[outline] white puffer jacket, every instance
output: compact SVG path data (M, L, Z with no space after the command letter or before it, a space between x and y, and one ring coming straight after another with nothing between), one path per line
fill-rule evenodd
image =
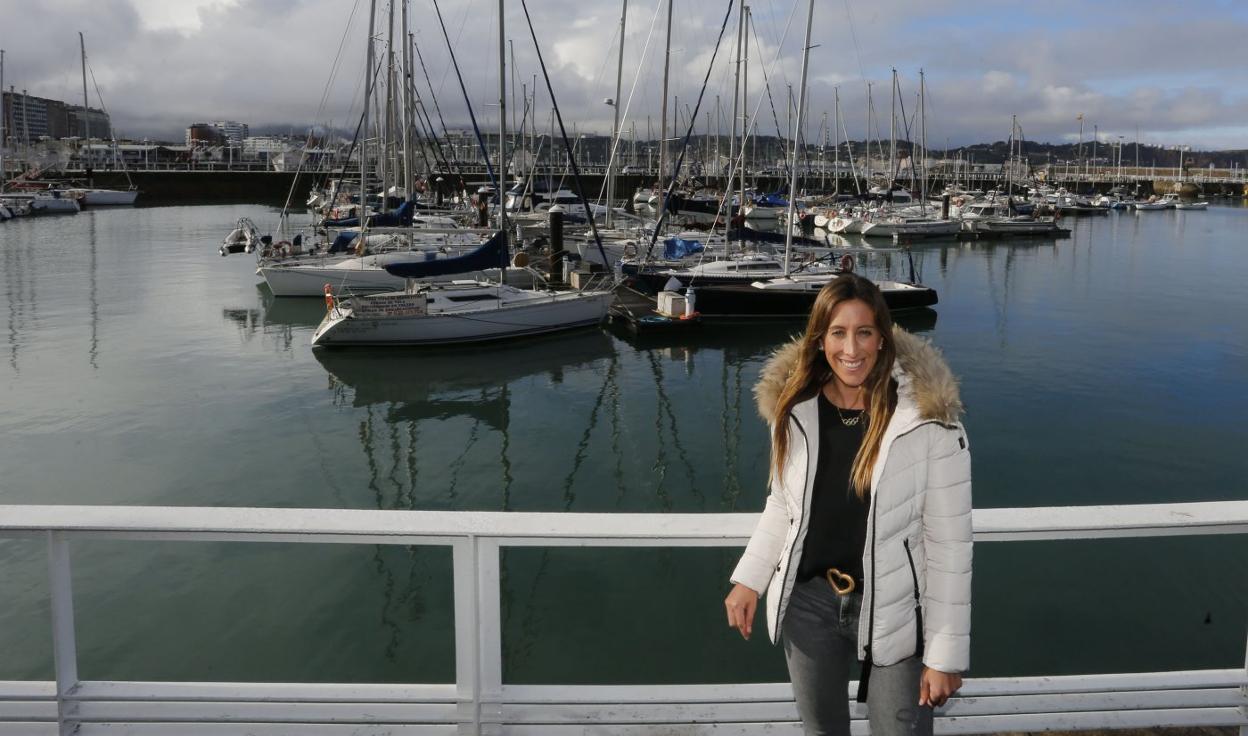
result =
M860 660L869 656L875 665L892 665L917 653L920 603L924 665L943 672L965 672L969 667L969 651L972 545L969 441L958 419L962 409L954 377L938 351L925 341L897 328L892 336L898 353L892 376L898 381L898 405L884 435L881 451L873 470L866 545L863 558L864 587L858 639ZM793 587L806 538L819 443L818 400L814 397L796 404L790 414L791 442L780 480L772 482L765 509L731 579L765 595L768 630L774 643ZM774 422L779 395L799 355L797 340L778 351L764 369L755 391L760 413L770 423Z

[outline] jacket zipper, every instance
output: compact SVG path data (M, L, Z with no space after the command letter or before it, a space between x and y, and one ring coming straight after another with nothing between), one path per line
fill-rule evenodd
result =
M783 594L788 584L788 574L804 521L806 498L810 489L806 489L810 466L810 455L809 438L805 430L796 418L790 415L791 420L801 432L806 446L806 461L805 474L803 480L803 492L800 505L797 530L793 542L790 546L788 558L785 564L781 580L781 589L784 599L778 610L777 625L783 620L784 610L787 606L788 595Z
M871 508L871 563L872 576L871 583L871 603L868 614L867 643L865 647L865 655L862 666L858 691L856 699L858 703L867 703L869 683L873 663L871 650L874 631L875 598L876 590L876 559L875 550L877 538L878 518L878 509L874 495L875 489L872 489Z
M917 572L908 539L903 539L903 543L906 553L914 586L914 592L916 623L916 643L915 656L919 658L923 657L924 641L923 617Z

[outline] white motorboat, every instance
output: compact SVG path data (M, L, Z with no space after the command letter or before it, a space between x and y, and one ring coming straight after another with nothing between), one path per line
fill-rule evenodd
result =
M974 233L985 233L1022 236L1027 235L1052 235L1058 233L1060 229L1053 218L1035 218L1028 216L1017 217L986 217L975 219L964 220L963 225L964 231Z
M1198 201L1188 202L1179 200L1174 203L1174 208L1177 210L1206 210L1210 203L1206 201Z
M1153 197L1146 201L1138 201L1134 203L1133 208L1137 211L1150 211L1172 209L1174 205L1173 201L1164 198L1160 199Z
M466 280L446 283L414 283L403 291L352 297L341 302L328 295L329 310L312 337L312 346L369 345L438 345L482 342L546 333L596 325L604 320L614 295L612 291L575 291L525 290L486 281Z
M233 253L251 253L261 246L261 237L255 224L249 218L243 217L237 220L234 228L225 238L218 251L223 257Z
M73 198L65 196L58 190L32 192L30 193L20 193L8 192L3 196L8 203L13 203L20 207L24 207L31 215L46 214L70 214L79 212L81 208L78 201Z

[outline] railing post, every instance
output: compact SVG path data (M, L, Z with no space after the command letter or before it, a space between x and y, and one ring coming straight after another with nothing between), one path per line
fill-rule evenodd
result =
M477 648L479 623L477 592L477 549L475 537L463 537L455 540L452 546L453 558L453 589L457 702L459 718L459 733L463 736L479 736L481 731L479 702L480 692L479 659Z
M501 551L499 541L495 539L477 537L478 637L477 650L479 657L479 692L478 713L482 724L480 733L484 736L492 736L501 733L502 665L501 620Z
M1240 689L1241 695L1244 702L1240 705L1239 710L1242 716L1248 721L1248 684ZM1245 662L1245 675L1248 676L1248 641L1246 641ZM1239 730L1240 736L1248 736L1248 725L1242 725Z
M468 736L488 736L499 733L500 701L502 684L501 661L501 633L500 546L497 540L473 536L456 540L453 544L453 555L457 697L459 712L459 733Z
M71 736L77 729L68 699L78 684L71 567L68 540L61 533L48 531L49 584L56 683L57 717L60 736Z

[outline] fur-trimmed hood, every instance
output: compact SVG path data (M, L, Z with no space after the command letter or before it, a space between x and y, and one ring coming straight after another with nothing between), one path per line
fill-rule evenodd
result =
M957 381L938 349L925 340L894 325L892 337L897 355L892 374L899 384L898 402L913 401L921 418L951 424L958 422L963 410ZM769 424L775 421L779 398L800 354L801 336L775 351L763 369L754 390L759 413Z

